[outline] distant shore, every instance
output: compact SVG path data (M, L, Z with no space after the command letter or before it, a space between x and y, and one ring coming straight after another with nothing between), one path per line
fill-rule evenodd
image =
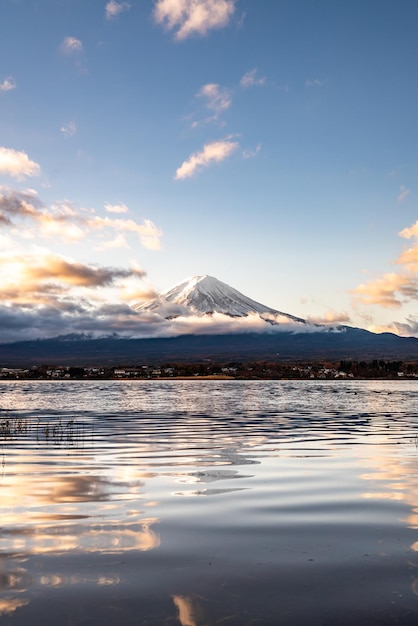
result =
M213 380L360 380L368 379L377 380L383 379L394 380L418 380L418 360L409 362L377 360L369 361L354 361L348 360L337 362L324 361L320 362L279 363L265 360L242 362L233 361L225 362L215 362L208 359L202 362L168 362L151 365L120 365L116 367L97 366L93 367L77 367L66 365L46 365L27 367L0 367L0 380L14 379L65 380Z

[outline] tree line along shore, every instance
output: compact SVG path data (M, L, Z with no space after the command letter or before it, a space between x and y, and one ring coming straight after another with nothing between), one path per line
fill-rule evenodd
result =
M418 362L387 361L375 359L371 361L360 361L344 360L337 363L329 362L280 363L267 361L235 362L216 362L212 361L184 363L169 362L157 365L121 365L113 367L80 367L45 364L28 368L20 368L6 367L0 368L0 379L47 379L51 380L70 379L170 379L174 378L185 379L235 379L246 380L315 379L411 379L418 378Z

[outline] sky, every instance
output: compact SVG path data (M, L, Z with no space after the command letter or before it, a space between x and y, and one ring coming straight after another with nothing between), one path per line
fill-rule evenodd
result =
M139 336L158 321L136 313L131 307L195 275L210 274L265 305L317 323L342 324L418 337L418 215L417 211L418 5L414 0L158 0L0 0L0 88L0 341L34 338L77 332Z

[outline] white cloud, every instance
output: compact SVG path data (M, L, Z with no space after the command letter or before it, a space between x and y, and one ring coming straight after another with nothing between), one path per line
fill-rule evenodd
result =
M63 41L60 46L60 51L65 54L69 55L76 54L83 52L83 47L82 42L78 39L74 37L66 37Z
M118 232L133 232L138 234L141 244L145 247L152 250L159 250L161 246L160 241L162 236L162 232L151 220L147 219L141 224L129 219L112 219L108 217L103 218L98 216L96 216L86 221L91 229L112 229Z
M12 90L16 88L16 82L14 78L12 77L8 77L4 79L2 83L0 83L0 91L4 91L4 92Z
M40 173L40 166L29 158L25 152L6 148L0 146L0 175L8 175L20 179L26 176L38 176Z
M95 248L97 251L101 251L111 249L129 248L128 244L125 238L122 234L117 234L115 238L100 245Z
M72 121L67 124L64 124L60 129L66 138L69 138L75 135L77 131L76 124Z
M212 29L222 28L227 25L235 10L235 0L157 0L155 4L154 13L155 21L170 30L176 29L175 39L182 40L194 35L199 35L204 36Z
M125 204L122 203L118 205L105 204L105 208L107 212L121 214L123 213L127 213L129 209L128 208Z
M307 79L305 82L305 86L308 87L321 87L323 86L323 82L318 79L314 78L316 79Z
M160 249L160 240L163 234L152 221L146 218L141 224L131 219L114 219L97 215L94 210L76 209L67 201L62 201L52 204L49 208L45 207L33 190L22 192L0 187L0 224L14 230L19 237L24 238L33 237L35 233L42 236L58 239L71 243L89 236L93 237L96 231L106 231L105 236L119 244L123 243L117 235L128 233L136 233L144 247L154 250ZM29 221L29 228L24 227Z
M262 147L262 144L258 144L254 150L246 149L243 151L242 155L244 159L254 158L260 151Z
M240 85L245 88L255 86L260 86L265 84L267 78L257 76L257 68L253 69L253 70L246 72L240 81Z
M229 108L232 102L231 91L225 88L221 88L218 84L211 83L203 86L202 87L197 94L197 97L204 98L206 99L206 104L207 108L214 111L217 116L225 110Z
M106 5L106 19L112 19L117 17L121 13L129 10L132 6L127 2L118 2L115 0L109 0Z
M191 155L188 160L183 162L176 172L175 179L179 180L191 177L198 172L207 167L213 162L220 162L228 157L238 148L239 144L227 138L224 140L215 141L205 145L202 150Z
M411 190L407 189L403 186L401 186L399 195L398 195L397 199L397 203L399 204L409 195L410 191Z

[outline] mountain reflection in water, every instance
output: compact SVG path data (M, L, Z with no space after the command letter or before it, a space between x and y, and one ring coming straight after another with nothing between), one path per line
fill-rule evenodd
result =
M186 626L265 624L416 624L418 617L418 383L406 381L387 382L191 381L28 382L0 381L0 419L26 426L3 432L0 442L0 624L23 625L46 622L81 624L178 624ZM64 435L67 424L72 424L71 437Z

